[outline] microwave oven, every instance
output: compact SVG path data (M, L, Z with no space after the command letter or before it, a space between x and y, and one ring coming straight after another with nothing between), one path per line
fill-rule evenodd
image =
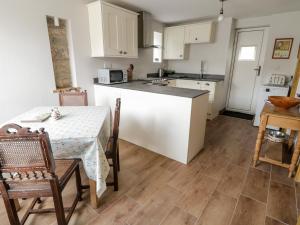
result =
M98 83L105 84L123 83L124 83L128 81L127 72L126 70L105 69L99 69L98 72Z

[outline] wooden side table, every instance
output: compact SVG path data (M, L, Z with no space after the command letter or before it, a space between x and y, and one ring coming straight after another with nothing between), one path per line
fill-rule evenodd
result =
M288 109L288 110L276 107L270 103L266 103L261 114L260 124L257 138L256 143L254 157L254 165L255 167L258 160L269 163L289 169L289 177L291 177L294 170L299 157L300 149L300 132L298 132L297 136L297 140L292 157L291 163L287 164L279 161L264 157L260 156L260 152L266 129L267 126L270 125L281 128L290 129L291 133L289 142L289 146L292 142L294 137L295 137L296 131L300 131L300 118L299 108L295 107Z

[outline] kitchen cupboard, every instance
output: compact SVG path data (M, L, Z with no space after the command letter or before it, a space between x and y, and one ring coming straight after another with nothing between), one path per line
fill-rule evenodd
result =
M164 56L163 58L167 60L178 59L184 59L185 52L184 37L184 27L180 26L176 27L169 27L165 28L164 33Z
M223 90L223 81L216 82L208 81L187 80L181 79L178 79L174 80L169 80L168 82L168 86L182 88L194 89L199 90L208 90L209 92L209 98L208 109L207 118L211 120L218 116L220 111L223 109L222 102L221 102Z
M206 23L202 23L186 25L185 28L185 44L204 43L209 43L213 41L214 23L212 22L208 22Z
M212 21L206 22L194 24L182 25L180 26L166 27L164 31L164 59L169 60L181 60L186 58L186 44L207 43L213 42L214 38L215 23Z
M138 50L137 27L137 18L138 14L136 13L111 4L104 2L98 1L87 4L89 16L89 24L91 47L91 53L92 57L111 57L134 58L138 58Z

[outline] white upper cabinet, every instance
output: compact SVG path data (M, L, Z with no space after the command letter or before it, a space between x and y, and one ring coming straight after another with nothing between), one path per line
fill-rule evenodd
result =
M124 52L122 53L126 56L132 58L136 58L138 55L138 44L137 21L137 17L138 16L127 13L126 12L123 18L123 22L122 26L123 30L122 33L124 34L123 41L123 46L122 48Z
M90 35L91 45L91 51L92 57L113 57L136 58L138 57L137 23L137 13L133 12L105 2L100 1L96 1L88 4L89 20Z
M164 59L169 60L181 60L186 58L185 51L185 44L207 43L214 42L214 37L215 23L211 21L212 22L205 22L201 23L184 25L180 26L169 27L165 28L164 35Z
M176 27L169 27L165 28L164 35L164 59L184 59L185 46L184 45L184 27L180 26Z
M186 25L185 28L185 42L186 44L201 43L209 43L213 41L214 25L214 23L212 22L208 22L206 23L202 23Z

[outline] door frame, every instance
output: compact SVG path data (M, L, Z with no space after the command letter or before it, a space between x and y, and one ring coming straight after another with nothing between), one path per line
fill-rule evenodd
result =
M236 56L237 52L236 53L238 41L238 36L240 32L263 31L263 35L263 39L259 61L259 65L261 66L260 77L259 75L257 80L256 78L255 85L253 91L252 101L253 103L253 99L257 99L257 97L258 91L261 85L263 74L265 57L266 55L267 46L269 33L269 26L258 26L260 27L242 28L237 28L235 31L235 35L232 53L232 57L231 61L229 77L228 88L226 100L226 110L230 110L229 105L229 101L233 76L234 69ZM248 111L240 110L234 110L237 112L250 114L249 113ZM253 111L253 115L255 114L256 102L255 100L255 105L253 105L254 109Z

